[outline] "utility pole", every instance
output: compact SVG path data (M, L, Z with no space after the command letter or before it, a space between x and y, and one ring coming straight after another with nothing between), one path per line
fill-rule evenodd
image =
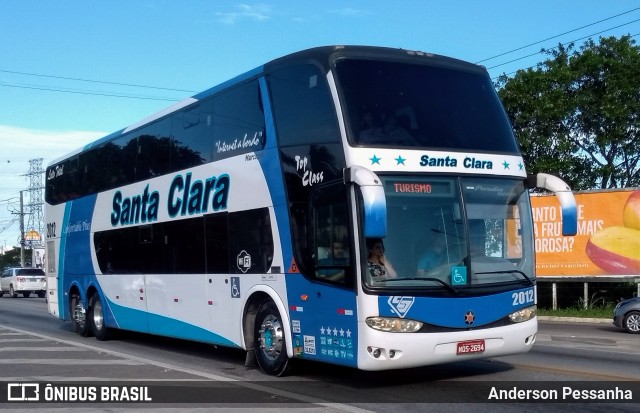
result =
M24 213L23 192L25 191L20 191L20 214L19 212L20 217L19 222L20 220L20 249L21 267L25 267L25 244L24 221Z
M28 215L27 230L28 232L26 241L28 241L32 251L34 247L44 248L44 244L43 240L44 226L43 208L44 204L43 199L43 191L44 187L43 180L45 171L42 166L43 158L38 158L29 160L30 167L28 173L25 175L29 181L28 191L29 195L29 202L26 206ZM37 232L37 238L36 235L33 231Z

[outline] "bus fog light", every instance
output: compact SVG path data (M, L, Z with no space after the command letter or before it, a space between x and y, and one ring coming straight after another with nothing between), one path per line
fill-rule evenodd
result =
M395 350L389 350L389 358L394 358L395 356Z
M381 354L381 349L379 348L369 346L368 345L367 350L374 358L379 358Z
M536 338L536 334L533 334L525 339L525 344L528 345L533 345L535 342Z
M381 317L370 317L366 319L366 324L373 329L376 330L388 332L402 332L400 333L414 332L418 331L422 327L423 323L418 321L406 319Z
M527 321L535 317L537 312L537 308L534 304L534 306L528 307L517 311L513 313L509 314L509 317L512 322L517 323Z

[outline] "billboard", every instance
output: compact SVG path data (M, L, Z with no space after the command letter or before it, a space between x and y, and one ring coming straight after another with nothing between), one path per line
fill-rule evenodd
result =
M640 190L624 190L620 189L575 193L578 215L578 232L576 236L562 237L561 211L559 203L555 196L531 196L534 223L536 262L536 271L538 276L623 276L640 275Z

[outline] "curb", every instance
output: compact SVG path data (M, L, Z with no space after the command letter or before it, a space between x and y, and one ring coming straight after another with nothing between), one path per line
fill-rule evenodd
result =
M538 316L538 321L549 322L555 322L578 323L584 323L607 324L613 324L613 320L606 318L592 318L570 317L546 316Z

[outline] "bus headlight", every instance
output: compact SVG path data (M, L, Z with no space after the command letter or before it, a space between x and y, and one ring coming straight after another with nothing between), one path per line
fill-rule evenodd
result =
M512 322L517 323L527 321L535 317L537 312L537 308L535 305L533 306L522 309L510 314L509 317Z
M418 321L406 319L379 317L370 317L366 319L366 324L370 327L376 330L388 332L398 332L402 333L413 332L419 331L423 324L423 323Z

